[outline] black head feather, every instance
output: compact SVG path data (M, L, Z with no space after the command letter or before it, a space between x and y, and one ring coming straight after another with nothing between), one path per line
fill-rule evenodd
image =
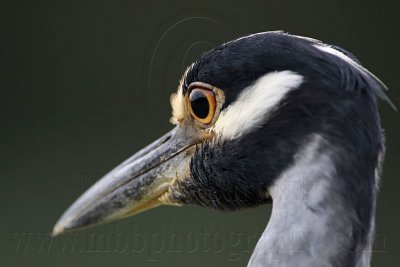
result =
M358 201L371 204L374 177L370 175L373 171L362 169L362 165L375 167L383 147L383 140L376 103L376 96L384 98L383 86L377 78L364 69L333 55L320 50L314 45L323 45L318 41L277 32L252 35L224 44L204 54L188 71L184 81L183 90L185 94L189 84L196 81L207 83L221 88L225 94L225 101L222 110L233 103L241 92L263 75L275 71L291 70L303 76L304 81L299 89L291 91L262 125L256 130L229 141L218 138L198 146L191 164L191 178L180 181L181 194L174 196L181 202L198 204L203 206L226 210L231 210L258 205L269 201L267 189L279 175L293 163L293 157L303 144L315 133L322 135L328 142L324 149L331 150L333 145L340 155L337 162L338 170L343 172L343 176L353 168L360 168L360 172L349 180L339 181L346 190L359 190L359 185L364 184L364 192ZM356 207L359 214L367 216L372 207L362 206ZM335 47L354 60L351 54Z

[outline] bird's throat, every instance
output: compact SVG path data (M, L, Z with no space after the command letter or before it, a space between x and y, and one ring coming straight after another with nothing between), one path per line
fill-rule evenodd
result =
M357 192L353 192L354 195L349 197L343 187L342 179L352 179L352 177L342 177L335 163L335 158L339 156L333 151L327 152L324 148L327 144L322 136L316 135L296 155L293 164L286 170L280 176L269 189L270 194L273 200L273 209L268 225L259 241L248 266L369 266L371 246L370 238L373 232L375 201L371 202L369 217L367 221L360 221L359 211L354 207L362 197L358 198Z

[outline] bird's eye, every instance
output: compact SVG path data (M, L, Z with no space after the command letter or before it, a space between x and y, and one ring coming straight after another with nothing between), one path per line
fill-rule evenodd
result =
M214 117L216 108L216 101L214 92L211 90L199 88L195 88L190 91L188 99L188 104L191 115L199 122L205 125L207 125L211 123Z

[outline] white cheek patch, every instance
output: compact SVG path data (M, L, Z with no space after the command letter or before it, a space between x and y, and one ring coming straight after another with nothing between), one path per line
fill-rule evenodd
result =
M212 129L216 134L221 136L224 139L234 139L253 130L254 129L261 126L270 112L284 99L288 92L299 87L303 80L303 76L291 71L282 71L280 72L272 72L265 75L260 78L252 85L244 89L236 101L229 106L220 114L218 119Z

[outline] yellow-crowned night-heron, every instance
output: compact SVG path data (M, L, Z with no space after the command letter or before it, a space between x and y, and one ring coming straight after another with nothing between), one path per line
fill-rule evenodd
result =
M349 53L337 47L324 44L318 40L276 32L266 32L246 36L224 44L202 55L184 74L178 89L171 99L173 114L171 122L176 125L174 129L115 168L80 197L63 215L54 228L54 234L82 227L125 217L162 204L194 204L226 211L242 209L272 202L273 208L269 222L250 259L249 266L369 266L374 229L375 203L384 148L382 132L375 96L390 102L383 92L384 85Z

